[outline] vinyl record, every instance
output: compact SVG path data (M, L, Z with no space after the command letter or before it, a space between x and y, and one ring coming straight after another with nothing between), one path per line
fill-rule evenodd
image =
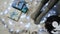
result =
M45 23L45 27L50 34L54 34L50 32L55 29L59 24L60 26L60 17L59 17L55 15L53 16L48 17Z

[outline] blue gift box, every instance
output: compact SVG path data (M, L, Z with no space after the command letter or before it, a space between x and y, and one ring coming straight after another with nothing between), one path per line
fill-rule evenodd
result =
M22 1L15 0L12 5L12 7L16 8L17 9L21 10L23 6L25 3Z
M22 9L22 12L25 13L26 13L28 9L26 5L24 5Z
M15 0L12 5L12 7L22 11L24 13L26 13L28 9L26 5L25 6L26 2L23 0Z

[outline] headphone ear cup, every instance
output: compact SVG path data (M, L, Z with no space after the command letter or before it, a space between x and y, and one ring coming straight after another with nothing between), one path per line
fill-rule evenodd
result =
M55 15L53 16L48 17L45 23L45 27L50 34L52 34L51 31L55 29L60 23L60 17L59 17ZM52 25L54 21L56 21L58 25L54 26Z

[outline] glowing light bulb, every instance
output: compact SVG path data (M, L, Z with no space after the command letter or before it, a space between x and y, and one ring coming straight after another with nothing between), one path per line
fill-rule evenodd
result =
M8 2L4 2L5 6L7 3Z
M39 29L41 26L42 25L38 25Z
M0 15L3 15L3 12L1 12Z
M7 14L8 12L8 10L4 11L4 14Z
M24 22L19 22L22 24Z
M52 14L48 14L48 17L52 16L50 15Z
M16 33L19 33L20 30L18 29L17 28Z
M10 32L14 31L12 28L9 30Z
M56 6L57 5L53 6L56 7Z
M2 17L2 21L5 21L4 17L3 19Z
M10 8L12 7L8 7L8 10L12 9Z
M12 21L9 20L9 24L12 25L13 25Z
M43 20L39 23L44 23L46 21Z
M31 27L30 26L30 23L29 23L24 26L27 28Z
M25 17L29 20L30 18L30 16Z
M7 25L5 23L4 27L7 28Z
M46 7L48 4L49 3L46 3Z
M30 8L29 5L30 4L26 4L27 7Z
M25 18L26 16L26 14L22 14L21 17L21 18Z
M33 4L37 5L37 1Z

